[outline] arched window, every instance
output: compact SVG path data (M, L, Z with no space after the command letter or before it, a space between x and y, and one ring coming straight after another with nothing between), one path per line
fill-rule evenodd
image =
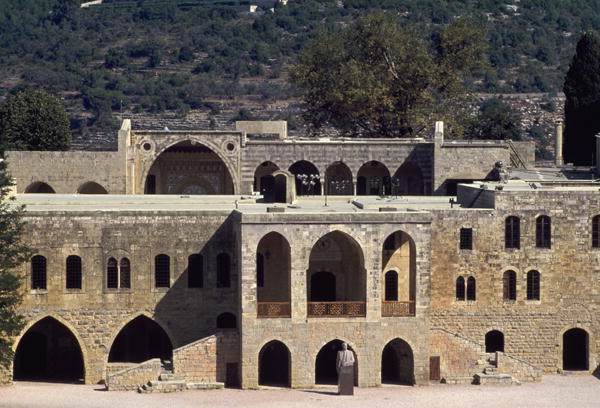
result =
M385 275L385 301L398 301L398 273L395 271L388 271Z
M463 301L465 300L465 282L464 278L461 276L457 278L456 283L456 300Z
M108 259L107 264L106 284L108 289L114 289L118 288L118 272L117 263L116 259L112 257Z
M600 248L600 215L597 215L593 217L592 222L592 247L596 248Z
M520 249L520 219L515 216L508 216L505 221L505 248L511 248Z
M47 274L46 270L47 266L46 257L39 255L37 255L31 258L31 289L47 289Z
M162 287L166 288L170 287L170 257L164 254L160 254L155 257L155 287L158 288Z
M503 277L503 300L516 300L516 272L510 270L504 272Z
M540 272L533 270L527 273L527 300L540 300Z
M188 288L203 288L203 256L199 254L193 254L188 257Z
M486 353L504 352L504 334L497 330L493 330L486 333L485 338L485 345Z
M231 264L230 258L229 254L222 253L217 256L217 288L227 288L231 286L230 270Z
M536 247L541 248L551 248L551 220L549 216L544 215L537 217L536 222Z
M81 289L82 285L82 267L81 258L75 255L67 256L66 265L66 289Z
M261 253L257 253L256 260L256 276L257 286L260 287L264 287L264 255Z
M219 315L218 315L216 323L217 323L217 328L236 328L237 326L236 317L234 314L230 313L223 313Z
M475 278L471 276L467 280L467 285L466 296L467 300L475 301L476 299L476 282Z
M130 262L128 258L122 258L120 261L120 288L125 289L130 289L131 285L131 280L130 275L131 277L130 266Z

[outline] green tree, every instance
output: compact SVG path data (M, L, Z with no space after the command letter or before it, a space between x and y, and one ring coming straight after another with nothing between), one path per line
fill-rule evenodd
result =
M4 105L0 107L0 151L11 150L67 150L71 142L70 122L63 107L55 97L41 89L34 90L30 89L9 98Z
M563 88L566 97L565 107L564 157L566 162L571 162L577 165L592 165L592 156L595 151L595 136L600 130L600 120L598 120L598 114L600 107L600 37L595 33L589 32L582 35L577 44L575 53L566 76Z
M8 369L13 358L12 339L23 329L23 319L16 310L22 299L21 285L23 281L22 276L17 272L17 268L29 257L29 250L21 240L24 224L21 219L24 208L10 203L9 194L10 187L13 183L7 173L6 162L2 160L0 164L0 286L0 368Z
M358 20L347 28L330 32L321 32L301 53L298 61L291 69L291 80L303 93L305 105L304 119L316 131L325 126L332 126L345 135L365 137L395 137L414 136L437 119L452 122L458 110L458 101L468 94L462 85L464 76L479 66L484 59L483 32L460 19L441 29L433 38L433 43L426 43L414 30L399 27L394 16L378 13Z
M469 123L466 127L464 137L467 139L492 140L501 140L505 139L520 140L522 135L521 123L517 112L498 98L490 98L482 104L477 114Z

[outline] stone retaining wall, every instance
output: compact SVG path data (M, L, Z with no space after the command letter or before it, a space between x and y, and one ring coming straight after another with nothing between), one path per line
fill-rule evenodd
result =
M498 372L510 374L513 378L517 379L522 382L541 381L542 373L540 369L527 362L505 354L501 352L497 352L496 357Z
M108 391L117 391L134 390L151 380L157 380L162 370L161 362L159 358L155 358L139 364L133 367L119 371L108 376L106 383L106 387Z

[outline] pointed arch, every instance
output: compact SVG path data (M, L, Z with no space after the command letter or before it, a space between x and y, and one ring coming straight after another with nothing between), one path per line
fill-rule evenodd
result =
M384 347L381 353L381 382L392 384L415 385L414 368L414 358L413 351L408 342L400 338L395 338L387 343Z
M126 362L139 363L153 358L170 359L172 356L173 344L169 335L161 325L152 319L145 315L141 314L127 322L118 332L114 338L111 345L108 357L108 362Z
M278 340L271 340L262 347L259 353L259 362L258 371L259 385L264 385L290 387L291 379L291 354L289 348L282 342Z
M335 384L337 381L337 375L336 366L337 352L341 350L342 343L346 343L348 346L348 350L352 351L355 359L354 370L354 385L357 386L358 382L359 362L356 350L349 342L337 338L328 342L320 348L315 358L315 384Z

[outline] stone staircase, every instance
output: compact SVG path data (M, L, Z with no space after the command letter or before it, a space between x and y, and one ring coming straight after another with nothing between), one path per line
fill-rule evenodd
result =
M219 382L211 383L196 383L188 382L183 378L174 374L173 373L172 362L168 361L163 361L163 370L157 380L148 381L148 383L138 387L138 393L165 393L176 392L194 389L201 390L220 389L224 387L224 384Z
M522 383L511 376L511 375L498 372L497 363L493 354L491 354L482 362L478 362L478 365L484 365L483 372L474 375L473 378L472 384L481 385L519 385Z

